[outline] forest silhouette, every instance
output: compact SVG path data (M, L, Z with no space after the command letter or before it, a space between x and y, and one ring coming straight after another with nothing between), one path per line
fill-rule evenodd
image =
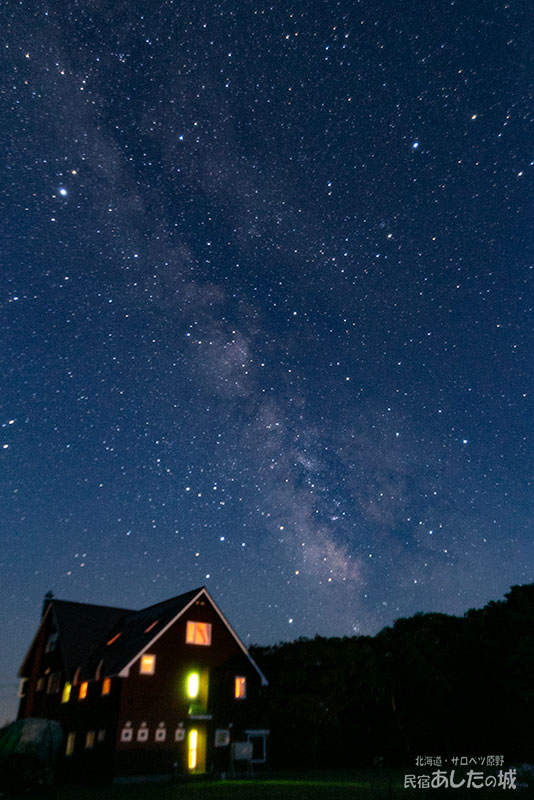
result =
M251 652L270 681L263 698L265 720L270 729L270 760L273 767L352 767L376 764L398 765L413 764L418 755L441 756L445 758L503 755L507 763L533 762L534 747L534 584L512 587L503 600L488 603L484 608L467 611L462 618L439 613L420 613L397 621L374 636L302 639L273 646L251 648Z

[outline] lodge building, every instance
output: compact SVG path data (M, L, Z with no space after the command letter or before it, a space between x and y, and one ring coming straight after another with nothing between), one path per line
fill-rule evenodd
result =
M146 776L197 775L208 772L231 773L237 767L265 763L267 732L258 717L258 697L267 680L204 586L139 611L59 600L49 593L45 598L40 625L19 672L21 681L19 718L38 717L60 721L64 733L63 770L74 777L107 779Z

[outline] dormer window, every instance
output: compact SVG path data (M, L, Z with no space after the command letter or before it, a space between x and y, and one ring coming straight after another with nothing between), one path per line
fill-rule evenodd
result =
M211 645L211 624L205 622L187 621L186 630L186 644L202 645L207 646Z
M153 675L155 672L156 656L153 654L146 654L141 657L140 664L140 674L149 675Z

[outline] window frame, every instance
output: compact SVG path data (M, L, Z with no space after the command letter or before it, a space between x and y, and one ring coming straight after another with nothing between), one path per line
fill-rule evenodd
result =
M154 675L156 670L156 655L153 653L146 653L141 656L139 663L139 674L144 675Z
M212 640L212 623L202 621L186 620L186 629L185 640L187 645L211 646ZM205 638L199 631L203 630L207 633Z

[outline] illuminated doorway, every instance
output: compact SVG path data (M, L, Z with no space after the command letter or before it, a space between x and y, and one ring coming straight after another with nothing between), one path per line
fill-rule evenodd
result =
M189 773L197 774L201 774L205 772L206 768L206 739L205 730L198 728L194 728L189 730L187 742L187 765Z

